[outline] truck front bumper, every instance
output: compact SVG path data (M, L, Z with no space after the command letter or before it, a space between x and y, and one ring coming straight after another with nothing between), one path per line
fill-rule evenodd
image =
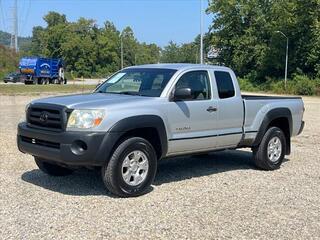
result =
M106 132L86 132L82 131L72 132L64 131L66 132L56 132L46 131L28 127L26 123L25 122L18 124L17 142L18 148L21 152L30 154L37 157L50 161L59 163L64 165L83 166L102 166L107 161L113 146L119 134Z

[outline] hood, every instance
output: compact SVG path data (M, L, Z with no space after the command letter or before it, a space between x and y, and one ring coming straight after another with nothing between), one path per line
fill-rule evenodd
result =
M103 108L107 105L114 105L123 103L147 101L151 97L135 96L116 94L94 93L88 94L82 94L72 95L60 96L45 98L33 101L32 103L43 103L60 105L65 106L69 108L76 109L88 109Z

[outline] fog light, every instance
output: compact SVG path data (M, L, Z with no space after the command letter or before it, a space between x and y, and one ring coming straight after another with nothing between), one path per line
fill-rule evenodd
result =
M71 150L74 154L79 155L80 155L84 154L87 149L87 144L84 142L80 140L77 140L73 142L71 146Z

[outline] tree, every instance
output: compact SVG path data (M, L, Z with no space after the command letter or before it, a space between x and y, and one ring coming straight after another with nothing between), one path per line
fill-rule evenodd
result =
M126 27L122 32L120 36L122 39L123 43L124 61L124 66L130 66L135 65L137 51L138 49L138 43L136 39L135 38L133 31L130 27Z
M288 36L290 41L289 56L289 73L292 74L299 69L304 73L314 75L317 71L317 63L319 63L319 36L320 0L290 0L286 1L278 0L271 1L259 0L246 1L244 0L237 1L233 0L211 0L209 4L208 13L212 13L214 17L211 29L211 43L215 48L219 49L219 61L235 69L240 76L248 76L255 81L265 81L267 76L274 77L283 77L286 41L283 37L275 32L279 30L283 32Z
M70 69L76 72L78 76L90 76L96 71L97 53L98 49L96 44L97 40L97 30L95 25L95 21L81 18L75 23L69 24L65 30L65 35L62 42L61 47L60 57L64 58L65 62Z
M135 65L148 64L152 64L159 63L160 61L160 51L161 49L155 44L149 44L143 43L138 45L138 49L136 54L135 55Z
M46 57L63 58L68 70L73 72L78 76L88 77L93 75L102 76L109 75L120 69L120 43L122 37L124 49L124 65L129 66L137 64L151 63L155 63L159 62L160 56L160 48L154 44L139 43L135 37L133 31L130 27L126 27L121 34L116 28L113 23L106 21L103 27L99 29L94 20L90 19L81 18L76 22L68 22L65 15L54 12L49 12L44 18L47 24L46 28L38 26L33 28L32 45L32 54Z
M43 18L47 24L49 28L60 24L67 24L66 15L57 13L57 12L50 11L47 15Z
M120 66L120 32L116 28L113 23L108 21L104 23L104 28L100 29L99 33L97 37L97 48L98 46L97 55L97 69L98 74L103 75L109 75L114 72L118 70Z

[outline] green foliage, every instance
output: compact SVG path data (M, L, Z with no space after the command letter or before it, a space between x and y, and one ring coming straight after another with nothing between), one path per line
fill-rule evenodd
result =
M305 75L295 75L291 83L290 84L290 89L294 94L301 95L315 95L316 93L316 81L309 78Z
M256 86L254 86L252 82L249 80L245 78L238 78L238 80L240 87L242 91L255 92L257 92L261 90Z
M213 47L219 50L219 55L218 62L233 68L242 78L248 75L252 76L250 80L256 83L262 83L267 81L268 77L276 78L283 77L284 71L286 40L283 36L275 31L282 31L289 37L289 76L293 76L298 68L301 69L302 73L312 77L319 76L320 70L319 64L320 60L320 0L292 0L284 1L280 0L270 1L255 0L249 1L241 0L237 1L233 0L210 0L209 3L208 13L212 13L214 17L211 29L211 43Z
M171 41L168 45L164 47L162 51L161 62L168 63L195 63L199 62L198 57L199 48L197 44L195 42L179 45Z
M307 77L309 76L295 74L292 79L287 80L287 89L285 89L285 85L283 79L268 78L264 83L257 84L253 84L249 79L244 78L238 78L240 86L242 91L257 92L270 92L280 94L308 95L320 95L320 79L315 79Z
M67 67L67 71L72 72L73 77L85 77L96 76L103 77L112 73L120 69L121 65L121 40L123 41L124 59L124 67L131 66L136 64L153 63L159 62L160 56L160 48L154 44L139 43L135 37L131 28L127 27L121 32L117 30L113 23L107 21L101 29L96 25L95 20L82 18L75 22L68 22L65 15L54 12L49 12L44 18L48 27L34 27L33 31L32 48L32 55L61 58L65 61Z
M0 45L0 78L2 82L3 77L9 73L9 72L13 72L17 71L18 60L18 56L15 52L8 48L4 46Z

